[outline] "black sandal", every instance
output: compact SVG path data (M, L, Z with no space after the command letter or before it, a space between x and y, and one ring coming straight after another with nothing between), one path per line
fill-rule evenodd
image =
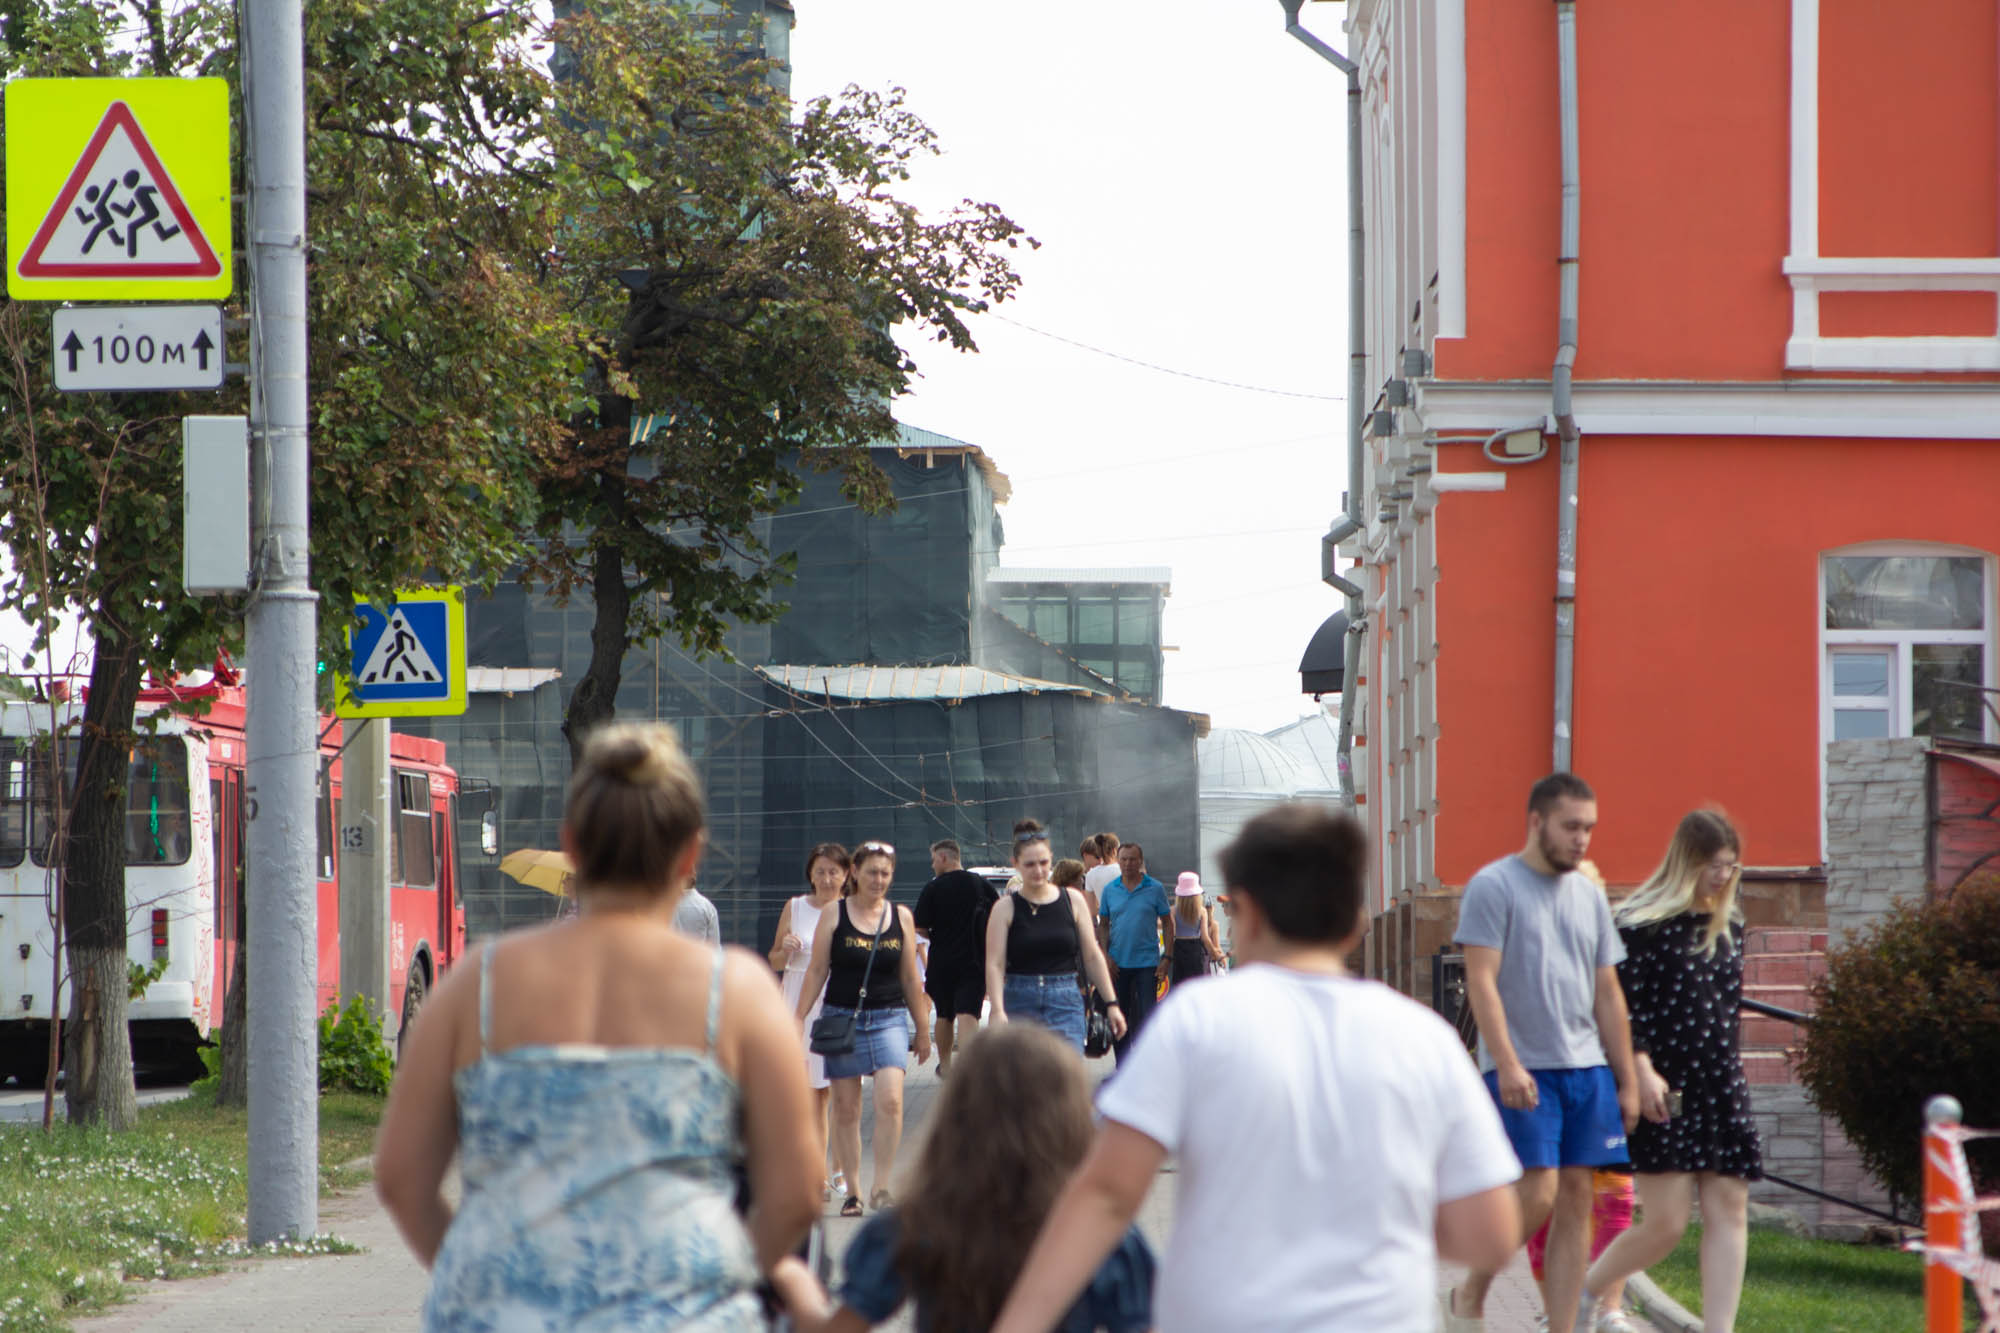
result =
M842 1204L839 1211L839 1216L857 1218L863 1216L863 1206L860 1197L854 1194L848 1194Z

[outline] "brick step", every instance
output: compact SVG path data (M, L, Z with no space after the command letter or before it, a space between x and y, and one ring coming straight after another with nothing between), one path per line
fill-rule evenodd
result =
M1775 984L1746 981L1741 993L1746 998L1800 1012L1810 1013L1814 1007L1811 988L1804 984Z
M1824 953L1828 943L1828 932L1782 927L1753 927L1745 931L1745 950L1749 954L1812 952Z
M1739 1038L1740 1049L1746 1052L1752 1050L1781 1051L1797 1045L1803 1038L1803 1029L1787 1021L1746 1013L1741 1020Z
M1746 985L1804 987L1826 974L1827 966L1824 955L1809 953L1778 953L1774 954L1747 954L1744 960L1744 978Z
M1753 1085L1784 1085L1797 1083L1788 1057L1783 1051L1759 1050L1743 1050L1741 1057L1747 1081Z

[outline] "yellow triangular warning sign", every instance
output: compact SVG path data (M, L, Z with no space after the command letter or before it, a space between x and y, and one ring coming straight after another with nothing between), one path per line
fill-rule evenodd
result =
M213 277L221 272L220 262L125 101L113 101L108 108L22 258L18 271L23 278L98 277Z

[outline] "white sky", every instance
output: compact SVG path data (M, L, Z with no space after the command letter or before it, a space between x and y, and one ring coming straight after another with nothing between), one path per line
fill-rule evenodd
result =
M1147 369L1052 340L989 315L973 321L981 352L966 356L913 342L924 377L897 409L901 420L982 446L1012 481L1004 564L1168 565L1166 703L1264 731L1312 711L1295 669L1312 631L1340 602L1318 579L1318 538L1338 509L1344 484L1345 270L1344 79L1286 33L1277 0L1149 0L1143 5L1016 0L1003 12L954 0L797 0L793 89L801 99L846 86L908 88L910 106L938 132L945 155L922 163L904 195L930 209L969 197L997 202L1043 244L1018 255L1023 291L997 313L1055 335L1193 375L1325 397L1321 401L1227 388ZM1309 4L1303 21L1339 47L1342 5ZM0 628L0 641L17 647L27 638L17 623Z
M1336 399L1328 402L1229 389L1144 369L1048 339L988 315L973 323L981 352L962 356L912 341L924 377L897 409L901 420L981 446L1012 481L1003 564L1171 565L1165 703L1265 731L1313 710L1295 670L1312 630L1341 603L1318 579L1318 539L1338 510L1345 479L1345 79L1289 35L1277 0L1151 0L1139 5L1016 0L1002 11L951 0L797 0L793 92L801 100L848 85L907 88L909 106L938 132L945 155L922 164L904 196L932 208L968 197L997 202L1043 244L1021 258L1022 294L997 312L1040 330L1182 372ZM1342 6L1312 4L1302 22L1339 48Z

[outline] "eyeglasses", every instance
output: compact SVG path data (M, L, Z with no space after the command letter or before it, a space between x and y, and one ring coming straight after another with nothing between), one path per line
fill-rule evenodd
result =
M880 841L866 841L858 845L855 849L857 853L878 851L891 856L896 854L895 849L891 844Z

